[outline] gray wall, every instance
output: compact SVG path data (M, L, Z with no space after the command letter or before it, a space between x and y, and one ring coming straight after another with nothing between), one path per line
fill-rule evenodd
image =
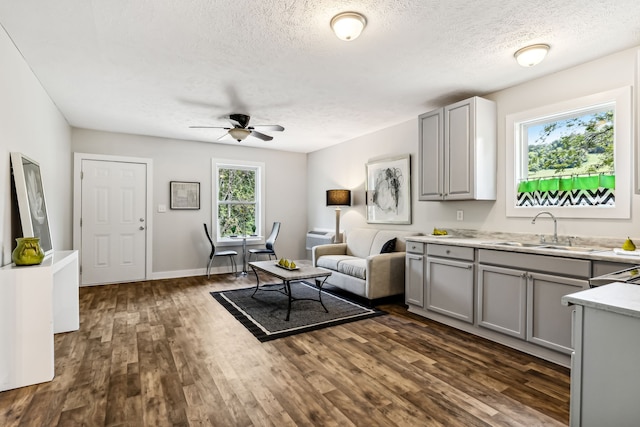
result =
M20 152L38 162L41 170L54 249L71 249L71 209L72 205L71 182L70 128L7 35L0 26L0 61L1 66L0 83L0 265L11 264L11 252L14 245L14 238L21 237L12 227L12 223L19 224L19 219L11 199L10 151Z
M307 230L306 189L307 175L306 154L243 147L241 143L230 145L179 140L78 129L72 131L72 152L150 158L153 162L153 278L201 274L209 255L209 244L205 237L202 224L206 222L210 226L212 222L212 175L211 158L220 158L264 162L266 170L266 198L265 227L268 234L274 221L279 221L283 224L276 244L277 255L289 258L305 258L304 239ZM201 210L169 210L169 181L196 181L201 183ZM168 206L166 213L159 213L157 207L161 204ZM218 265L225 267L218 271L229 271L223 260ZM267 144L278 144L274 141Z
M514 87L484 96L497 102L498 116L497 201L465 201L431 202L417 201L418 172L416 158L418 154L418 124L417 117L400 124L309 154L308 159L309 182L308 187L309 228L334 229L335 223L333 211L324 206L323 194L326 189L337 187L352 189L355 205L342 210L342 228L346 230L355 227L388 228L418 230L428 234L434 227L445 228L461 228L497 231L535 233L551 233L551 226L541 222L533 226L529 218L507 218L505 204L505 119L507 115L624 86L636 85L636 64L638 57L638 49L631 49ZM372 159L395 156L403 154L412 154L412 191L413 223L409 225L386 226L366 223L364 194L365 164ZM632 195L632 216L630 220L579 219L559 219L558 234L591 237L609 237L625 239L627 235L640 238L640 196ZM456 210L464 210L464 221L456 221ZM633 116L637 128L638 112L637 108ZM637 155L637 139L634 138L634 151ZM618 177L618 179L636 179L633 177Z

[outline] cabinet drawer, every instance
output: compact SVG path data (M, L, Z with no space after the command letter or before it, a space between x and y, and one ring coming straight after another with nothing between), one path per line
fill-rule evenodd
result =
M506 251L483 249L478 250L478 257L479 263L483 264L501 266L529 271L536 271L551 274L557 274L563 276L577 277L586 279L590 277L591 271L591 261L572 258L566 258L554 256L533 254L526 254Z
M638 264L630 264L615 262L597 261L592 261L592 271L591 276L595 277L612 273L621 270L628 269L633 267Z
M411 253L420 254L424 254L425 246L425 244L421 242L407 241L406 244L406 252Z
M474 254L475 252L474 248L457 246L447 245L431 244L427 244L427 254L430 256L434 256L458 259L470 261L474 261Z

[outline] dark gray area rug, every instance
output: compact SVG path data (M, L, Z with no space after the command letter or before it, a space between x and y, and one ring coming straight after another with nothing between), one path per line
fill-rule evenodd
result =
M291 284L293 298L309 298L314 300L300 300L292 302L290 321L284 321L287 313L288 296L277 290L282 289L282 284L261 286L257 293L251 297L256 287L210 293L219 302L237 319L262 342L273 340L282 337L381 315L387 313L372 307L368 307L324 290L322 292L322 301L328 310L327 314L318 301L318 289L314 285L304 282L295 282Z

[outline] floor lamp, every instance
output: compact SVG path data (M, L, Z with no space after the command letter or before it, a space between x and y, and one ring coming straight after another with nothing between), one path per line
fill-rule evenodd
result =
M326 206L336 206L335 213L336 211L336 218L335 243L341 243L342 239L340 233L340 215L341 211L340 206L351 206L351 190L336 189L326 190Z

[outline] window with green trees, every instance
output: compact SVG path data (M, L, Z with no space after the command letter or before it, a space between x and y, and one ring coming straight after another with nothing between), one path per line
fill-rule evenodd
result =
M630 218L631 184L633 180L632 159L632 130L631 87L624 87L540 107L506 116L506 216L521 217L531 216L543 209L551 212L558 217L573 218Z
M613 103L566 114L521 123L522 151L517 203L521 206L595 206L602 205L615 206L614 118L615 111Z
M262 201L262 173L264 166L260 164L238 161L226 161L214 160L214 204L213 209L217 226L217 237L218 241L227 239L233 236L254 235L261 235Z

